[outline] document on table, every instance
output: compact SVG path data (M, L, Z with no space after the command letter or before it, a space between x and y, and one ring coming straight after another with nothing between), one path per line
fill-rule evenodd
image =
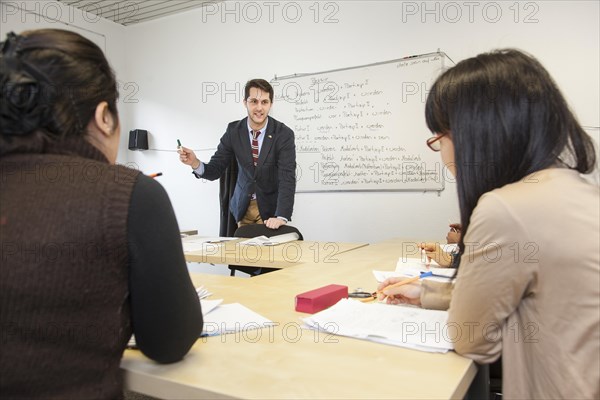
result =
M447 319L448 315L446 311L428 310L410 306L398 306L379 303L365 303L350 299L342 299L332 307L311 316L303 319L304 324L309 328L328 332L332 334L350 337L409 348L423 351L444 353L453 348L452 338L456 337L456 329L447 326Z
M202 298L200 298L201 307L202 312L204 320L206 320L206 316L215 309L222 303L222 299L211 300L207 300ZM128 342L127 347L130 348L137 348L135 336L133 333ZM205 289L201 287L196 290L200 297L200 293ZM207 293L210 295L210 293L206 292Z
M221 304L223 300L222 299L210 300L203 299L202 301L201 299L201 307L203 316L206 320L206 317L209 313L215 309Z
M245 245L266 246L273 246L285 243L294 241L299 239L299 235L295 232L269 237L263 236L256 237L243 241L239 243Z
M269 326L273 325L273 322L239 303L233 303L219 306L211 312L205 318L202 336L211 336L230 333L240 332L244 332L248 330L260 329Z
M208 248L214 248L214 246L219 246L223 244L228 241L239 239L234 237L208 237L190 236L182 239L182 243L184 252L202 251Z
M418 259L400 257L397 263L395 272L410 277L415 276L423 272L432 272L433 276L424 279L439 280L435 278L443 278L447 281L455 276L457 270L454 268L449 268L439 267L439 264L435 263L431 263L429 266L425 263Z
M434 275L423 278L423 280L429 280L443 282L451 282L456 273L456 269L450 268L430 267L416 259L409 261L403 260L401 259L398 263L397 267L395 271L382 271L374 270L373 273L377 282L382 282L391 277L406 277L408 278L420 275L423 272L430 272Z
M449 253L456 252L458 249L458 244L452 243L454 244L441 244L440 246L442 250L443 251Z

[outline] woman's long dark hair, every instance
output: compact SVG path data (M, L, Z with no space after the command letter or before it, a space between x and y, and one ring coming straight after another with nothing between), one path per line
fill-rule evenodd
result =
M461 62L441 75L434 84L426 102L426 121L429 129L435 133L447 133L451 135L455 151L456 175L462 228L462 235L459 247L464 252L464 237L468 229L472 213L480 197L486 192L523 179L534 172L559 164L564 164L582 173L590 173L595 165L595 155L593 142L580 126L550 75L536 59L518 50L508 49L479 55Z
M118 117L116 104L118 97L117 83L114 74L101 49L91 41L74 32L54 29L44 29L25 32L20 35L9 33L4 42L0 43L0 92L2 101L0 105L0 156L24 148L42 148L48 142L85 135L87 125L94 115L96 107L101 101L106 101L113 116Z

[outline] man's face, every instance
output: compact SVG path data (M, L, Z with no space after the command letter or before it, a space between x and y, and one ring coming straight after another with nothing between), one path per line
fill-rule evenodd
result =
M260 129L264 126L272 104L270 100L268 92L267 92L255 87L250 88L248 98L244 100L244 104L248 112L248 116L250 120L250 126L254 129Z

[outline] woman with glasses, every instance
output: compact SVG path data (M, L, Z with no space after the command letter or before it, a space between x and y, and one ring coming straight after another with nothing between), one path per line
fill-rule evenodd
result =
M413 303L428 308L449 308L449 324L455 329L455 351L480 363L490 363L503 356L503 395L507 398L600 398L600 188L586 182L579 174L591 172L595 166L594 144L577 121L550 75L534 57L515 50L501 50L464 60L441 75L433 86L426 103L426 121L434 136L426 141L431 150L440 152L446 167L456 176L462 229L459 245L461 259L455 285L426 282L401 286L383 291L392 303ZM383 282L379 289L396 282L397 278Z

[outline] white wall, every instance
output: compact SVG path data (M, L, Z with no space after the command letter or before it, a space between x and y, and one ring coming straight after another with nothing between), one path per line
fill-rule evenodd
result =
M180 164L175 149L177 137L186 146L195 149L214 149L228 122L244 117L240 93L247 79L305 72L314 72L387 60L442 49L456 62L494 48L515 47L531 52L549 69L584 126L599 126L599 3L595 1L465 2L336 1L316 3L312 2L228 2L120 29L105 23L97 23L93 27L107 35L107 51L123 82L131 83L122 94L123 135L135 128L150 130L150 148L169 151L130 152L124 141L120 159L134 163L145 173L164 172L160 179L171 197L181 228L196 228L206 235L218 234L218 183L195 180L187 167ZM393 237L444 238L448 221L457 219L458 211L455 186L450 182L440 197L434 193L345 193L297 194L293 222L309 240L374 241ZM205 161L213 154L211 150L197 152ZM414 132L425 140L429 132ZM213 96L205 89L220 88Z
M115 72L120 85L122 86L126 83L123 79L122 71L126 62L125 41L125 27L105 19L65 5L58 2L49 0L33 1L18 1L0 0L0 35L2 42L7 33L13 31L17 33L33 29L63 29L77 32L95 43L104 51ZM124 151L120 151L118 162L125 163L127 155ZM121 114L121 123L125 126L129 125L125 116ZM122 148L126 148L126 137L122 134L121 141ZM119 100L121 106L123 98Z
M149 129L152 136L151 147L173 150L179 137L186 146L196 149L215 148L228 122L245 116L240 96L220 90L216 95L209 95L203 88L241 89L248 78L318 71L382 61L442 49L456 62L481 52L500 47L516 47L534 54L551 71L584 125L598 126L599 93L599 44L598 3L586 1L499 2L487 3L443 2L337 1L319 3L320 14L315 24L314 2L277 2L270 6L265 2L229 2L127 28L128 77L139 85L138 103L128 109L133 128ZM450 183L440 197L433 193L349 193L297 194L293 222L308 238L318 240L375 241L396 236L432 238L444 238L448 220L455 220L458 215L455 184ZM161 181L170 193L181 227L198 227L202 233L213 235L218 232L218 183L196 181L190 174L189 168L179 164L176 153L162 152L129 153L129 158L147 172L164 171ZM198 153L207 160L213 151L203 151ZM296 19L298 6L303 14L297 23L290 22ZM322 22L333 12L334 23ZM414 132L426 138L429 132Z

